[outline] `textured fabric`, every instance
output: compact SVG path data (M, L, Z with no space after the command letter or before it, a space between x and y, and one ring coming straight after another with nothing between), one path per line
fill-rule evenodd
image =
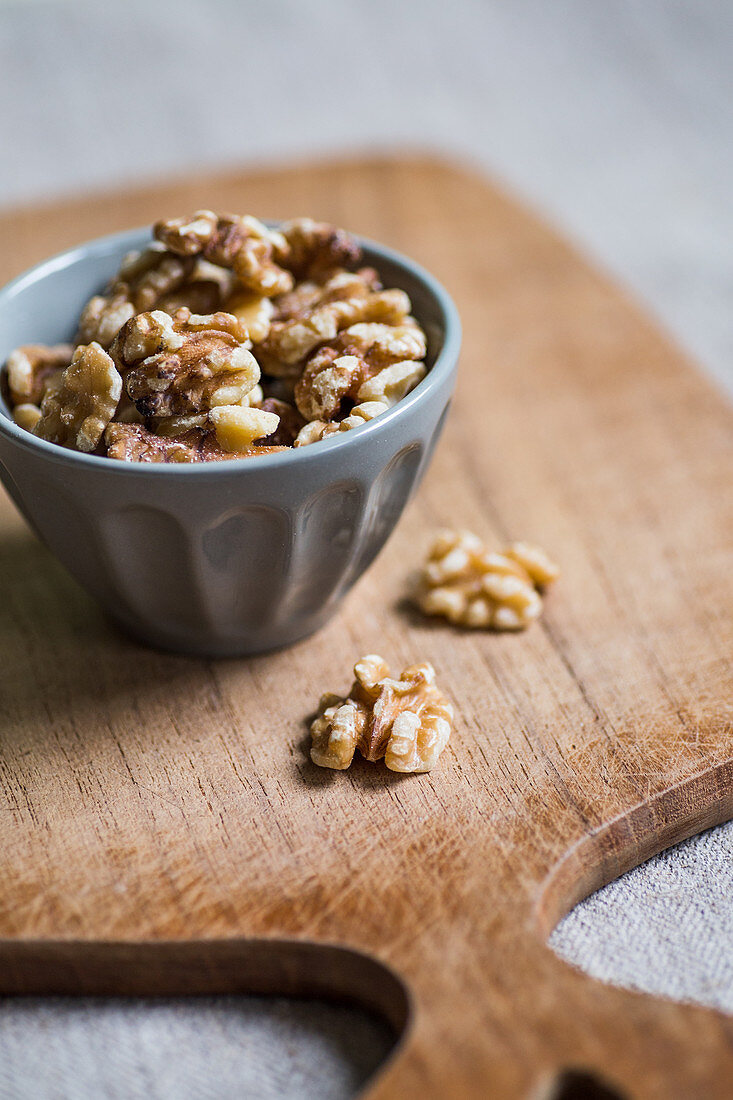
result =
M317 1002L261 998L225 997L142 1001L131 999L0 999L0 1100L284 1100L339 1100L356 1094L393 1045L391 1034L381 1022L354 1009Z
M686 1001L692 1001L733 1013L733 822L672 848L613 882L577 906L556 928L549 942L559 955L602 981Z

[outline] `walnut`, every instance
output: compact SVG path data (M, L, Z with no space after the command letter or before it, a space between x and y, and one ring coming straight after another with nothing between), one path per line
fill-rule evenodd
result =
M386 403L379 401L371 401L354 406L349 416L339 422L329 422L321 420L309 421L299 432L294 443L295 448L316 442L333 434L347 431L360 426L387 411L389 407Z
M307 360L301 376L295 386L295 400L299 410L307 420L334 419L343 412L345 402L382 401L390 407L403 397L425 376L424 364L412 362L426 354L425 335L417 324L394 326L367 323L350 326L330 342L319 347Z
M292 446L297 436L304 424L303 418L295 406L285 401L274 398L262 398L257 404L260 409L276 414L280 420L274 433L262 439L262 443L274 446Z
M355 273L372 291L378 291L384 289L378 271L373 267L369 266L365 266L357 269Z
M206 412L219 405L239 404L259 381L259 366L249 350L246 331L235 317L222 312L207 316L195 315L184 307L171 317L161 311L139 314L125 324L109 350L124 377L126 392L144 417L184 416Z
M277 296L271 299L274 311L272 320L280 321L291 320L304 315L316 304L323 292L323 285L310 279L295 284L292 290Z
M119 272L111 282L105 294L95 296L87 303L80 320L76 343L95 340L107 349L124 323L138 313L159 309L171 314L184 306L195 313L212 313L218 310L230 289L231 275L212 264L173 254L158 242L152 242L145 250L130 253L123 259Z
M305 424L303 428L299 430L293 444L294 447L302 447L319 441L338 430L338 424L329 423L325 421L313 421Z
M183 257L172 254L156 241L141 252L132 252L124 257L120 269L103 295L96 295L86 304L80 319L76 340L76 344L96 342L108 349L121 327L137 313L156 309L161 302L170 302L172 296L188 282L194 270L196 262L193 258Z
M427 663L406 668L399 679L390 678L387 663L379 656L367 655L354 665L355 680L346 698L331 694L324 695L320 703L318 716L311 726L311 758L318 766L341 770L348 768L357 748L366 760L375 761L383 759L390 770L409 773L430 771L448 742L453 718L453 708L436 686L434 669Z
M153 310L162 298L175 292L189 280L196 266L196 260L191 257L182 257L167 250L157 242L153 242L141 252L130 252L123 260L113 287L122 285L127 286L129 297L138 313Z
M111 423L106 430L104 438L109 458L130 462L149 463L194 462L200 461L198 449L191 441L199 441L204 433L190 434L187 440L186 433L179 439L163 438L151 432L142 425L132 424Z
M181 308L187 308L194 314L207 315L218 311L221 307L222 297L219 284L212 280L199 280L186 283L178 291L164 297L156 303L155 308L163 311L172 316Z
M105 438L108 457L122 461L142 463L198 463L239 459L265 453L274 453L283 449L278 447L256 446L245 453L232 453L223 450L213 431L199 428L192 428L175 438L162 437L139 425L113 423L106 429Z
M339 337L367 362L371 368L378 369L404 360L422 360L427 352L426 336L422 329L412 317L406 317L401 324L367 323L358 323L350 326Z
M217 215L208 210L200 210L190 218L179 218L158 221L154 227L154 235L165 247L178 254L192 256L201 255L210 243L217 229L218 221Z
M345 328L360 322L382 322L389 325L400 325L410 313L410 300L402 290L373 291L358 274L341 272L326 282L317 298L299 315L292 319L272 322L268 336L257 348L264 355L263 364L271 374L300 374L298 364L317 346L333 339Z
M294 393L297 408L306 420L332 420L341 412L344 401L349 400L354 401L359 390L368 373L368 368L365 362L357 356L349 354L341 354L335 347L326 346L320 348L309 357L302 375L296 383Z
M523 543L513 543L502 554L489 551L477 536L466 530L448 530L439 534L432 547L421 577L417 598L420 608L427 614L444 616L451 622L465 626L503 630L521 630L538 617L542 609L542 599L537 589L545 587L558 578L560 572L543 551Z
M61 384L46 393L41 406L41 416L33 430L36 435L49 441L87 452L95 450L116 411L122 391L122 380L112 359L98 343L76 347L70 364L61 375Z
M403 362L398 362L384 368L375 375L367 379L359 388L356 395L357 402L380 402L390 407L394 405L411 391L425 376L425 367L423 363L408 360Z
M84 308L79 323L76 339L79 344L96 342L108 349L120 328L137 312L129 297L129 291L126 285L115 287L108 295L97 295L91 298Z
M148 425L156 435L168 438L178 439L183 435L193 429L205 429L209 426L208 413L186 415L168 416L157 420L153 418L149 418ZM115 422L119 422L118 416Z
M261 385L257 384L244 396L240 402L241 406L260 407L264 399L264 393Z
M235 316L247 330L250 339L255 343L260 343L267 337L275 310L271 299L244 289L239 289L232 292L230 296L226 299L222 307L227 312Z
M16 424L28 432L32 432L41 417L41 409L37 405L30 403L22 403L15 406L13 410L13 417Z
M172 315L180 308L188 308L192 313L206 315L222 310L229 313L234 312L224 306L231 294L233 277L230 272L206 261L198 259L190 276L177 288L161 296L155 304L155 309L160 309Z
M267 228L262 222L250 216L220 215L202 209L191 217L159 221L154 227L154 236L170 251L185 257L203 256L207 260L234 271L243 285L256 293L270 297L290 290L294 284L292 274L279 265L288 257L289 247L282 233Z
M166 416L161 418L148 418L148 425L157 435L171 438L179 438L185 433L195 428L211 429L208 412L199 414L179 415ZM243 397L240 403L242 407L255 406L260 407L260 403L264 400L261 386L255 385L250 392ZM139 423L143 422L137 413L138 419L126 418L128 423ZM119 422L122 420L119 411L114 421ZM133 404L132 409L137 412ZM125 396L123 392L123 401Z
M512 543L504 553L518 563L527 573L536 587L545 588L558 579L560 575L559 567L550 559L543 549L521 541Z
M126 370L156 353L162 348L169 350L179 350L184 342L183 336L176 331L172 317L162 311L152 311L138 314L123 326L109 350L122 370Z
M388 410L388 406L384 402L378 401L373 401L369 402L365 402L355 406L351 411L350 415L337 424L338 431L347 431L353 428L358 427L382 414Z
M361 259L362 254L360 245L349 233L332 225L315 221L309 218L297 218L281 226L281 231L289 247L286 265L299 279L316 279L336 268L346 268L356 265Z
M247 452L251 450L256 441L272 435L278 428L279 416L273 412L256 408L229 405L213 408L209 414L209 419L215 429L217 441L223 450L236 453Z
M323 294L325 283L339 275L350 274L344 270L337 269L327 273L317 281L310 279L297 282L291 291L278 295L272 299L273 313L273 320L282 321L304 316ZM383 289L377 271L370 267L363 267L353 273L369 291L378 291Z
M71 361L73 350L72 345L60 344L55 346L35 345L25 345L16 349L8 356L6 367L9 393L12 405L31 404L40 405L50 380L58 377Z

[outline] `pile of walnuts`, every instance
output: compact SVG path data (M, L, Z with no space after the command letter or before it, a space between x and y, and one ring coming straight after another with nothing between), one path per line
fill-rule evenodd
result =
M408 667L395 679L382 657L372 654L362 657L354 667L355 680L347 694L324 693L311 727L311 759L317 766L341 771L350 767L357 751L368 761L382 760L391 771L410 773L431 771L449 741L454 715L454 708L436 684L434 668L428 662ZM544 592L561 575L558 567L541 548L521 541L510 544L501 554L491 549L474 534L466 529L445 529L436 536L413 594L416 604L426 615L441 616L454 626L488 629L496 632L522 631L542 613Z
M383 288L375 269L363 266L360 246L351 235L333 226L302 217L273 230L253 217L198 211L192 217L160 221L153 228L153 242L141 252L128 255L104 292L93 297L82 310L74 345L26 345L11 353L6 364L6 390L17 424L39 437L68 448L130 462L197 462L238 458L302 446L359 425L387 410L418 384L425 374L426 339L404 291Z

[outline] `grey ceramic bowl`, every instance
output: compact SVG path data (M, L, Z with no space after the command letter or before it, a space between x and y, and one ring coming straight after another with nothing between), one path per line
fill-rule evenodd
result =
M364 242L366 261L378 268L386 285L406 289L429 338L428 374L415 390L388 412L366 425L297 450L244 460L196 465L136 465L75 452L40 440L13 424L8 407L0 401L0 477L18 507L47 546L122 628L148 644L186 653L216 656L253 654L294 642L320 628L382 548L426 468L443 423L454 384L461 330L455 307L441 285L413 262L381 246ZM0 364L18 344L67 342L83 305L116 271L123 253L148 243L150 231L136 231L94 240L37 265L0 291Z

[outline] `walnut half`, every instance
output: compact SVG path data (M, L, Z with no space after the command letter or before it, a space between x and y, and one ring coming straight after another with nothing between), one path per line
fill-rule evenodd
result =
M511 544L503 553L492 552L469 530L445 530L438 535L423 569L417 594L417 603L426 614L443 616L451 622L462 626L500 630L522 630L541 614L543 603L538 589L543 589L559 577L559 569L541 549L521 542Z
M294 388L295 403L305 420L335 420L345 411L344 402L356 403L379 400L392 407L425 376L425 364L416 361L426 354L425 335L415 322L401 325L390 325L378 323L355 324L346 329L330 342L323 344L310 355Z
M239 404L260 380L259 366L249 350L247 331L234 316L222 312L202 316L193 314L186 308L180 308L172 318L161 310L138 314L124 325L111 345L110 353L123 375L126 393L142 416L157 418L200 414L220 405Z
M327 693L321 699L318 716L311 726L311 759L319 766L339 770L348 769L357 748L366 760L375 761L383 759L390 770L407 773L431 771L449 739L453 717L453 708L436 686L434 669L428 663L407 667L398 679L390 678L387 663L378 655L366 655L354 665L355 680L347 697Z
M50 383L59 378L62 372L70 363L73 352L73 346L66 344L52 346L38 345L25 345L17 348L8 357L6 367L10 398L14 405L29 404L40 405Z
M293 319L273 320L268 335L258 349L265 356L263 367L273 374L298 376L301 372L301 361L322 343L334 340L343 330L359 323L371 322L389 326L403 326L411 310L410 300L405 292L397 289L375 291L367 280L358 273L338 271L322 286L317 296Z
M45 440L85 452L95 451L100 442L103 434L116 412L122 392L122 380L112 359L97 342L76 347L70 364L61 374L59 384L46 391L41 407L41 414L34 427L34 433Z
M370 401L354 406L350 415L340 422L331 422L319 420L310 421L303 426L296 436L294 443L294 447L301 447L321 440L333 434L347 431L360 426L385 412L389 411L389 405L382 401Z
M254 217L229 214L218 215L210 210L199 210L193 216L159 221L154 227L155 236L169 251L184 257L202 256L208 261L233 271L246 288L258 295L272 296L290 291L294 282L292 274L281 266L291 250L283 235L278 230L270 229Z

